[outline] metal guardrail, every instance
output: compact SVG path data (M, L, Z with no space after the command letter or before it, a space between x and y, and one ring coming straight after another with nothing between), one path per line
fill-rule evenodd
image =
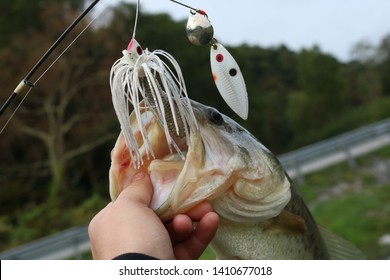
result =
M82 254L88 251L90 247L87 229L88 226L75 227L47 237L42 238L27 244L0 253L0 260L26 260L39 259L44 260L63 259L67 259L71 258L80 259L82 258Z
M354 158L359 155L369 152L383 146L390 144L390 118L376 123L353 130L334 137L305 147L282 155L278 157L285 168L291 177L296 177L302 180L302 176L307 173L323 168L335 163L347 160L350 165L354 165ZM87 231L87 226L83 226L69 229L54 235L46 237L19 247L0 253L0 259L66 259L73 258L80 259L82 254L90 249L89 241Z
M278 157L284 167L289 175L294 178L303 179L303 175L326 167L342 161L347 161L352 168L355 164L355 157L365 154L384 146L390 144L390 118L384 120L365 126L307 146L282 155Z

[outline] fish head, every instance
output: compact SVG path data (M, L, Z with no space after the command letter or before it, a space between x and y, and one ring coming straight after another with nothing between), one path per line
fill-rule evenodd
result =
M225 219L237 222L256 223L275 217L281 212L291 198L290 184L281 165L274 155L246 130L233 120L214 109L191 100L192 108L197 124L189 124L190 131L187 138L171 136L179 150L174 154L168 145L164 131L159 123L151 112L145 111L141 114L149 142L154 152L153 158L147 153L147 149L143 146L141 132L137 127L138 123L132 113L130 117L130 123L134 130L142 160L142 164L138 166L132 163L130 155L123 136L119 136L111 155L112 161L110 171L110 196L114 201L121 191L131 180L135 173L140 170L149 174L154 190L151 207L163 220L168 220L180 213L184 213L196 205L206 200L211 202L216 212Z

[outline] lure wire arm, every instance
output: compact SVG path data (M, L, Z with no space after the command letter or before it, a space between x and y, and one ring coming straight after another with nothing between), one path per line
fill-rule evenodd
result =
M28 73L15 89L13 93L9 97L0 109L0 116L2 115L12 102L14 99L24 88L28 87L33 88L35 85L30 79L46 60L50 55L58 46L64 39L78 24L95 6L100 0L94 0L74 21L58 38L39 60L35 65Z
M238 64L233 57L214 37L214 31L206 13L201 10L197 10L176 0L170 0L170 1L190 9L190 15L188 19L186 31L188 39L195 46L203 46L211 42L210 56L210 60L212 75L217 88L223 99L232 110L243 119L246 120L248 116L248 96L244 79Z
M192 10L202 15L206 15L204 16L208 17L205 11L204 10L196 9L190 6L183 3L179 2L175 0L168 0L172 2L180 5L190 9L191 10Z

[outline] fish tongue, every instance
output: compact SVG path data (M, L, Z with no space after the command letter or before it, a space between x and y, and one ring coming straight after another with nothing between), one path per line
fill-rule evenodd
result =
M150 207L154 210L158 209L168 198L174 187L176 180L178 177L184 166L184 161L181 160L161 160L157 159L152 161L149 166L148 171L149 172L154 191L153 196ZM180 155L176 154L167 156L170 158L178 156L181 159Z

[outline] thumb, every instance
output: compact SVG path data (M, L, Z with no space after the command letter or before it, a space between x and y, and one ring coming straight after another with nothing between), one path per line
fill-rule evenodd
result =
M153 193L153 188L150 179L146 174L142 172L138 172L131 178L130 184L126 185L118 197L117 200L123 199L130 200L134 202L139 202L148 206L151 201Z

